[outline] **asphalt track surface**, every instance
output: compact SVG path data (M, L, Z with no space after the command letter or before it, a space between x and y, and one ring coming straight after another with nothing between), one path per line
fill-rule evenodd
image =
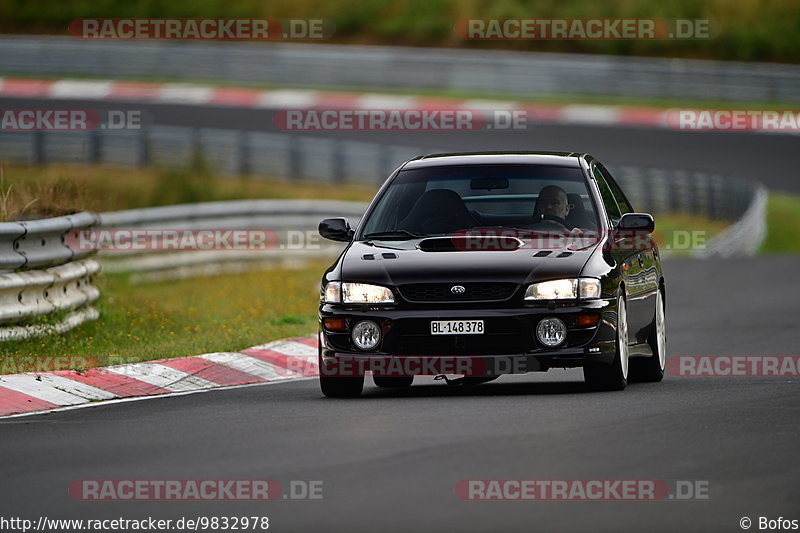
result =
M367 386L361 400L322 399L315 380L215 391L0 421L0 508L3 516L85 518L268 515L272 531L741 531L739 519L760 517L800 519L800 467L797 460L800 384L796 378L692 378L668 376L660 384L632 384L624 392L592 393L585 390L580 371L553 370L548 373L504 378L473 388L451 388L423 377L409 391L393 392ZM730 260L666 260L668 345L669 355L797 355L797 321L800 293L797 256L768 256ZM409 135L371 134L370 139L408 140L415 146L434 136L437 147L450 149L511 148L588 150L605 161L715 171L756 178L774 188L797 191L795 166L789 166L797 140L787 135L711 134L543 125L532 131L510 133L506 143L498 133ZM264 502L77 502L68 495L67 486L76 479L249 479L322 480L323 500ZM705 481L709 488L709 500L641 502L468 502L455 497L455 483L467 479L652 479ZM255 111L211 110L194 113L167 106L158 123L203 121L205 126L258 128Z
M797 432L800 410L796 378L703 378L667 377L660 384L632 384L623 392L591 393L585 390L579 371L557 371L502 379L473 388L451 388L423 377L409 391L390 392L369 386L360 400L323 400L315 380L226 390L0 421L3 481L0 492L4 515L85 518L269 515L273 531L737 531L740 517L800 518L800 467L797 460ZM765 355L795 353L796 314L789 312L800 299L796 257L773 257L736 260L668 260L668 343L670 355ZM75 479L232 479L323 480L323 500L254 503L114 502L78 502L67 496L67 486ZM468 502L455 497L454 486L461 479L675 479L708 481L710 500L641 502ZM758 272L750 280L782 280L772 284L747 283L736 270Z
M605 163L712 172L760 181L770 189L800 193L800 177L797 172L797 149L800 144L800 137L789 134L771 134L744 132L691 132L649 128L611 127L560 124L529 124L528 129L516 131L432 132L331 132L326 135L372 142L383 142L421 147L433 151L512 150L543 150L589 152ZM160 125L228 128L252 131L281 132L272 124L273 111L263 109L145 103L132 103L67 99L33 99L2 97L0 101L0 109L13 108L87 109L105 110L112 109L138 110L152 123ZM304 131L302 135L325 135ZM383 180L384 176L376 176L376 183Z

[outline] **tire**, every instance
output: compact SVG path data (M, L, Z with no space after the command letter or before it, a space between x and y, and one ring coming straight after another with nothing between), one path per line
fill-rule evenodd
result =
M612 364L594 363L585 365L583 369L585 382L590 390L599 391L613 391L626 389L629 366L629 350L627 341L628 331L626 302L624 296L620 295L617 302L617 327L615 356Z
M664 299L661 290L659 290L656 297L656 305L654 317L653 328L648 338L648 342L653 352L653 356L642 359L635 359L631 361L630 378L638 382L658 382L663 379L666 361L666 343L665 310Z
M322 394L327 397L334 398L355 398L360 396L363 388L364 380L363 374L359 376L346 377L334 375L324 375L321 355L319 361L320 372L319 381Z
M375 385L381 388L406 388L411 386L415 376L377 376L373 375L373 381Z

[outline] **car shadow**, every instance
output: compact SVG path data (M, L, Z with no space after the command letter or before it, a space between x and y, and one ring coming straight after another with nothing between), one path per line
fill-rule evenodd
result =
M371 383L369 377L365 381L365 386L362 394L362 398L404 398L437 397L501 396L542 395L585 394L597 394L589 390L583 381L518 381L508 382L496 381L475 385L447 385L444 381L436 382L431 381L418 383L421 378L417 376L415 384L407 388L378 388Z

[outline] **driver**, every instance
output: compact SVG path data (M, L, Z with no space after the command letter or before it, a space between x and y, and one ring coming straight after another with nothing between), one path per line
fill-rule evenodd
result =
M549 185L544 187L540 190L539 195L534 207L533 215L534 223L544 222L549 220L556 222L569 230L571 226L566 219L573 206L568 203L568 199L566 191L560 187L555 185ZM570 231L580 233L581 229L573 227Z

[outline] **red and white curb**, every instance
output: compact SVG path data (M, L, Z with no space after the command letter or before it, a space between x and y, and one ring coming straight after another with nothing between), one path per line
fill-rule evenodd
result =
M569 105L539 104L505 100L471 99L395 95L382 93L361 93L322 91L306 89L280 89L268 90L248 88L208 86L184 83L165 83L99 80L51 80L0 78L0 96L37 98L140 102L188 105L273 109L278 110L317 109L396 110L408 109L433 111L442 110L459 110L480 111L488 114L497 111L523 111L527 123L638 127L670 129L677 131L691 131L718 130L710 124L703 123L702 127L680 127L678 111L689 111L704 116L710 116L719 111L729 117L732 110L690 109L681 110L649 107L573 104ZM788 111L795 123L767 128L753 127L719 127L720 131L753 131L759 133L799 134L797 112Z
M206 86L181 83L164 83L94 80L49 80L0 78L0 96L64 99L80 99L222 106L273 109L333 108L340 109L416 109L439 110L526 111L529 119L535 122L549 123L667 127L666 116L669 111L660 108L596 105L564 105L534 104L503 100L464 99L394 95L389 94L336 92L299 89L266 90L247 88Z
M98 402L135 398L182 394L216 388L264 383L283 382L317 376L319 372L317 356L317 339L313 337L298 337L271 342L237 352L204 354L197 356L166 359L90 369L84 372L65 370L6 375L0 376L0 417L43 412L98 404Z

